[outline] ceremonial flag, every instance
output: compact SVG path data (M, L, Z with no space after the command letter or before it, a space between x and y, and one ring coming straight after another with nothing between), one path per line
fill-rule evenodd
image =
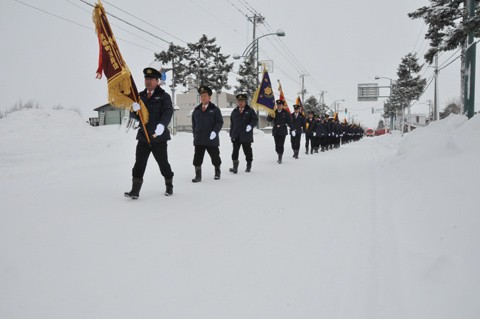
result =
M296 100L295 104L300 106L301 113L304 117L305 115L305 111L303 106L303 102L302 104L301 99L299 95Z
M283 90L281 85L280 80L277 80L277 81L279 85L278 89L279 91L280 96L279 99L280 100L284 101L284 108L290 115L291 113L291 112L288 106L288 104L284 96Z
M130 109L133 102L140 103L141 109L137 113L142 123L147 140L149 142L148 134L144 124L148 122L149 112L140 98L135 84L130 71L128 67L123 59L110 26L103 6L99 0L94 9L93 18L95 24L99 42L99 59L97 73L97 78L101 79L103 72L107 78L108 84L108 101L112 106L123 109Z
M252 105L258 109L262 109L268 112L271 116L275 116L274 108L275 106L275 100L270 79L269 75L265 67L264 68L263 73L262 80L255 93L252 100Z

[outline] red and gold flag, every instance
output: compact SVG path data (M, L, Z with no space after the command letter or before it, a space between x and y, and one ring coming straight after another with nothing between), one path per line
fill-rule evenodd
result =
M149 115L148 111L143 102L140 98L135 84L130 71L121 54L107 18L105 10L100 0L95 6L93 14L93 19L95 24L99 42L99 59L97 73L97 78L101 79L103 72L107 78L108 84L108 101L112 106L123 109L130 109L133 102L139 103L141 107L138 113L143 126L148 122ZM146 133L147 131L144 127Z
M279 85L278 89L280 94L279 99L280 100L284 101L284 108L290 115L291 113L291 112L288 106L288 104L285 98L282 87L280 81L281 80L277 80L277 81Z
M301 113L304 117L305 116L305 112L302 101L301 100L301 99L299 95L296 100L295 104L300 106Z

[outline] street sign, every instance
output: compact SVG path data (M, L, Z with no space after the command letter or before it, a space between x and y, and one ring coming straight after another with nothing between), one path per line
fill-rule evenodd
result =
M359 102L362 101L378 101L379 93L379 88L377 83L359 83L358 86L358 94L357 99Z

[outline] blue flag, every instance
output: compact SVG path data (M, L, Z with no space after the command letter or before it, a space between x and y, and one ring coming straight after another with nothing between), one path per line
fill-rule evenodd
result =
M259 86L256 91L252 100L252 105L258 109L263 109L269 113L270 115L274 116L274 112L275 100L271 82L268 73L264 67L262 80Z

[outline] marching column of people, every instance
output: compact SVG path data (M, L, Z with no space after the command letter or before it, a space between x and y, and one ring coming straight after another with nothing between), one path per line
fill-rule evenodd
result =
M169 196L173 194L173 172L168 161L167 141L171 139L168 127L173 114L172 99L160 86L161 73L153 68L145 68L144 72L146 89L139 94L141 99L149 113L149 120L144 128L140 126L137 136L136 158L132 173L132 190L124 193L126 197L137 200L143 182L143 178L150 153L154 155L165 181L166 188L165 195ZM282 163L286 136L290 133L293 158L298 159L301 143L301 136L305 133L305 154L311 154L328 151L350 142L360 140L364 135L364 131L361 126L344 122L340 123L336 115L332 119L329 115L319 116L310 110L307 118L302 114L300 105L294 105L294 114L285 111L283 100L276 100L273 114L267 115L267 121L271 123L278 165ZM194 151L193 162L195 170L195 177L191 180L194 184L202 181L202 168L205 152L209 154L214 170L214 179L219 181L221 174L220 142L219 135L224 123L220 109L211 102L212 90L207 86L201 86L198 90L200 98L200 104L195 107L191 115ZM238 174L240 148L243 148L246 164L245 172L251 172L253 157L252 143L254 142L253 129L258 126L258 115L248 104L248 97L245 93L236 94L237 107L232 110L230 117L231 124L229 133L232 144L232 152L231 156L233 167L228 170L234 174ZM141 107L138 103L133 103L131 116L137 118ZM146 137L150 136L150 144Z

